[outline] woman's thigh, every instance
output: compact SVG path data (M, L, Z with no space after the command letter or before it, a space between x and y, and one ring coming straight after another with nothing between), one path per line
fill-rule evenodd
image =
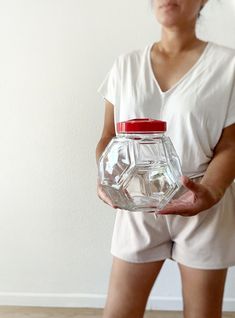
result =
M206 318L210 317L217 318L222 318L222 309L224 289L225 285L227 272L227 268L223 269L197 269L188 267L184 265L178 263L180 271L182 284L182 288L184 307L184 318Z
M127 262L116 257L113 257L113 262L110 276L108 294L104 311L103 318L128 318L132 317L139 318L143 317L149 294L165 260L143 263L135 263Z

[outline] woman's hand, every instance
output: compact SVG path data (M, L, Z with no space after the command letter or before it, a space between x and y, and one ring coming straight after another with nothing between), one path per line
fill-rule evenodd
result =
M155 214L168 214L179 215L183 216L188 217L195 215L211 207L217 203L222 198L218 194L214 192L210 187L204 184L196 183L191 180L188 177L184 176L181 179L183 186L190 190L188 191L177 199L173 200L168 204L160 211Z
M98 181L97 186L97 194L100 199L105 203L109 205L114 208L118 208L117 207L113 205L110 199L104 191L101 184Z

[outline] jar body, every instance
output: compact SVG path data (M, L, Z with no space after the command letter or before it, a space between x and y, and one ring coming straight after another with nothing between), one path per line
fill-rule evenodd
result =
M182 174L181 169L180 162L170 138L161 133L155 133L153 134L120 134L113 138L107 146L100 158L98 172L99 181L103 189L114 205L121 209L132 211L153 212L161 210L171 199L181 187L180 178Z

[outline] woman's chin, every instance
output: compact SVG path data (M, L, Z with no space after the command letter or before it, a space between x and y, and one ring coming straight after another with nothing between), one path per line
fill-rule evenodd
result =
M169 17L166 17L158 19L158 22L164 27L169 28L176 27L181 25L181 19L177 18Z

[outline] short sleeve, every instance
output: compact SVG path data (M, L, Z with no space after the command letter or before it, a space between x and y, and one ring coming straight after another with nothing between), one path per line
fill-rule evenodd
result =
M97 92L105 99L112 103L114 106L119 104L120 94L120 75L119 62L119 58L116 58L111 68L105 77L103 81L99 87L98 86Z
M224 128L235 123L235 84L234 82L233 86L230 100L229 105L227 112L225 121Z

